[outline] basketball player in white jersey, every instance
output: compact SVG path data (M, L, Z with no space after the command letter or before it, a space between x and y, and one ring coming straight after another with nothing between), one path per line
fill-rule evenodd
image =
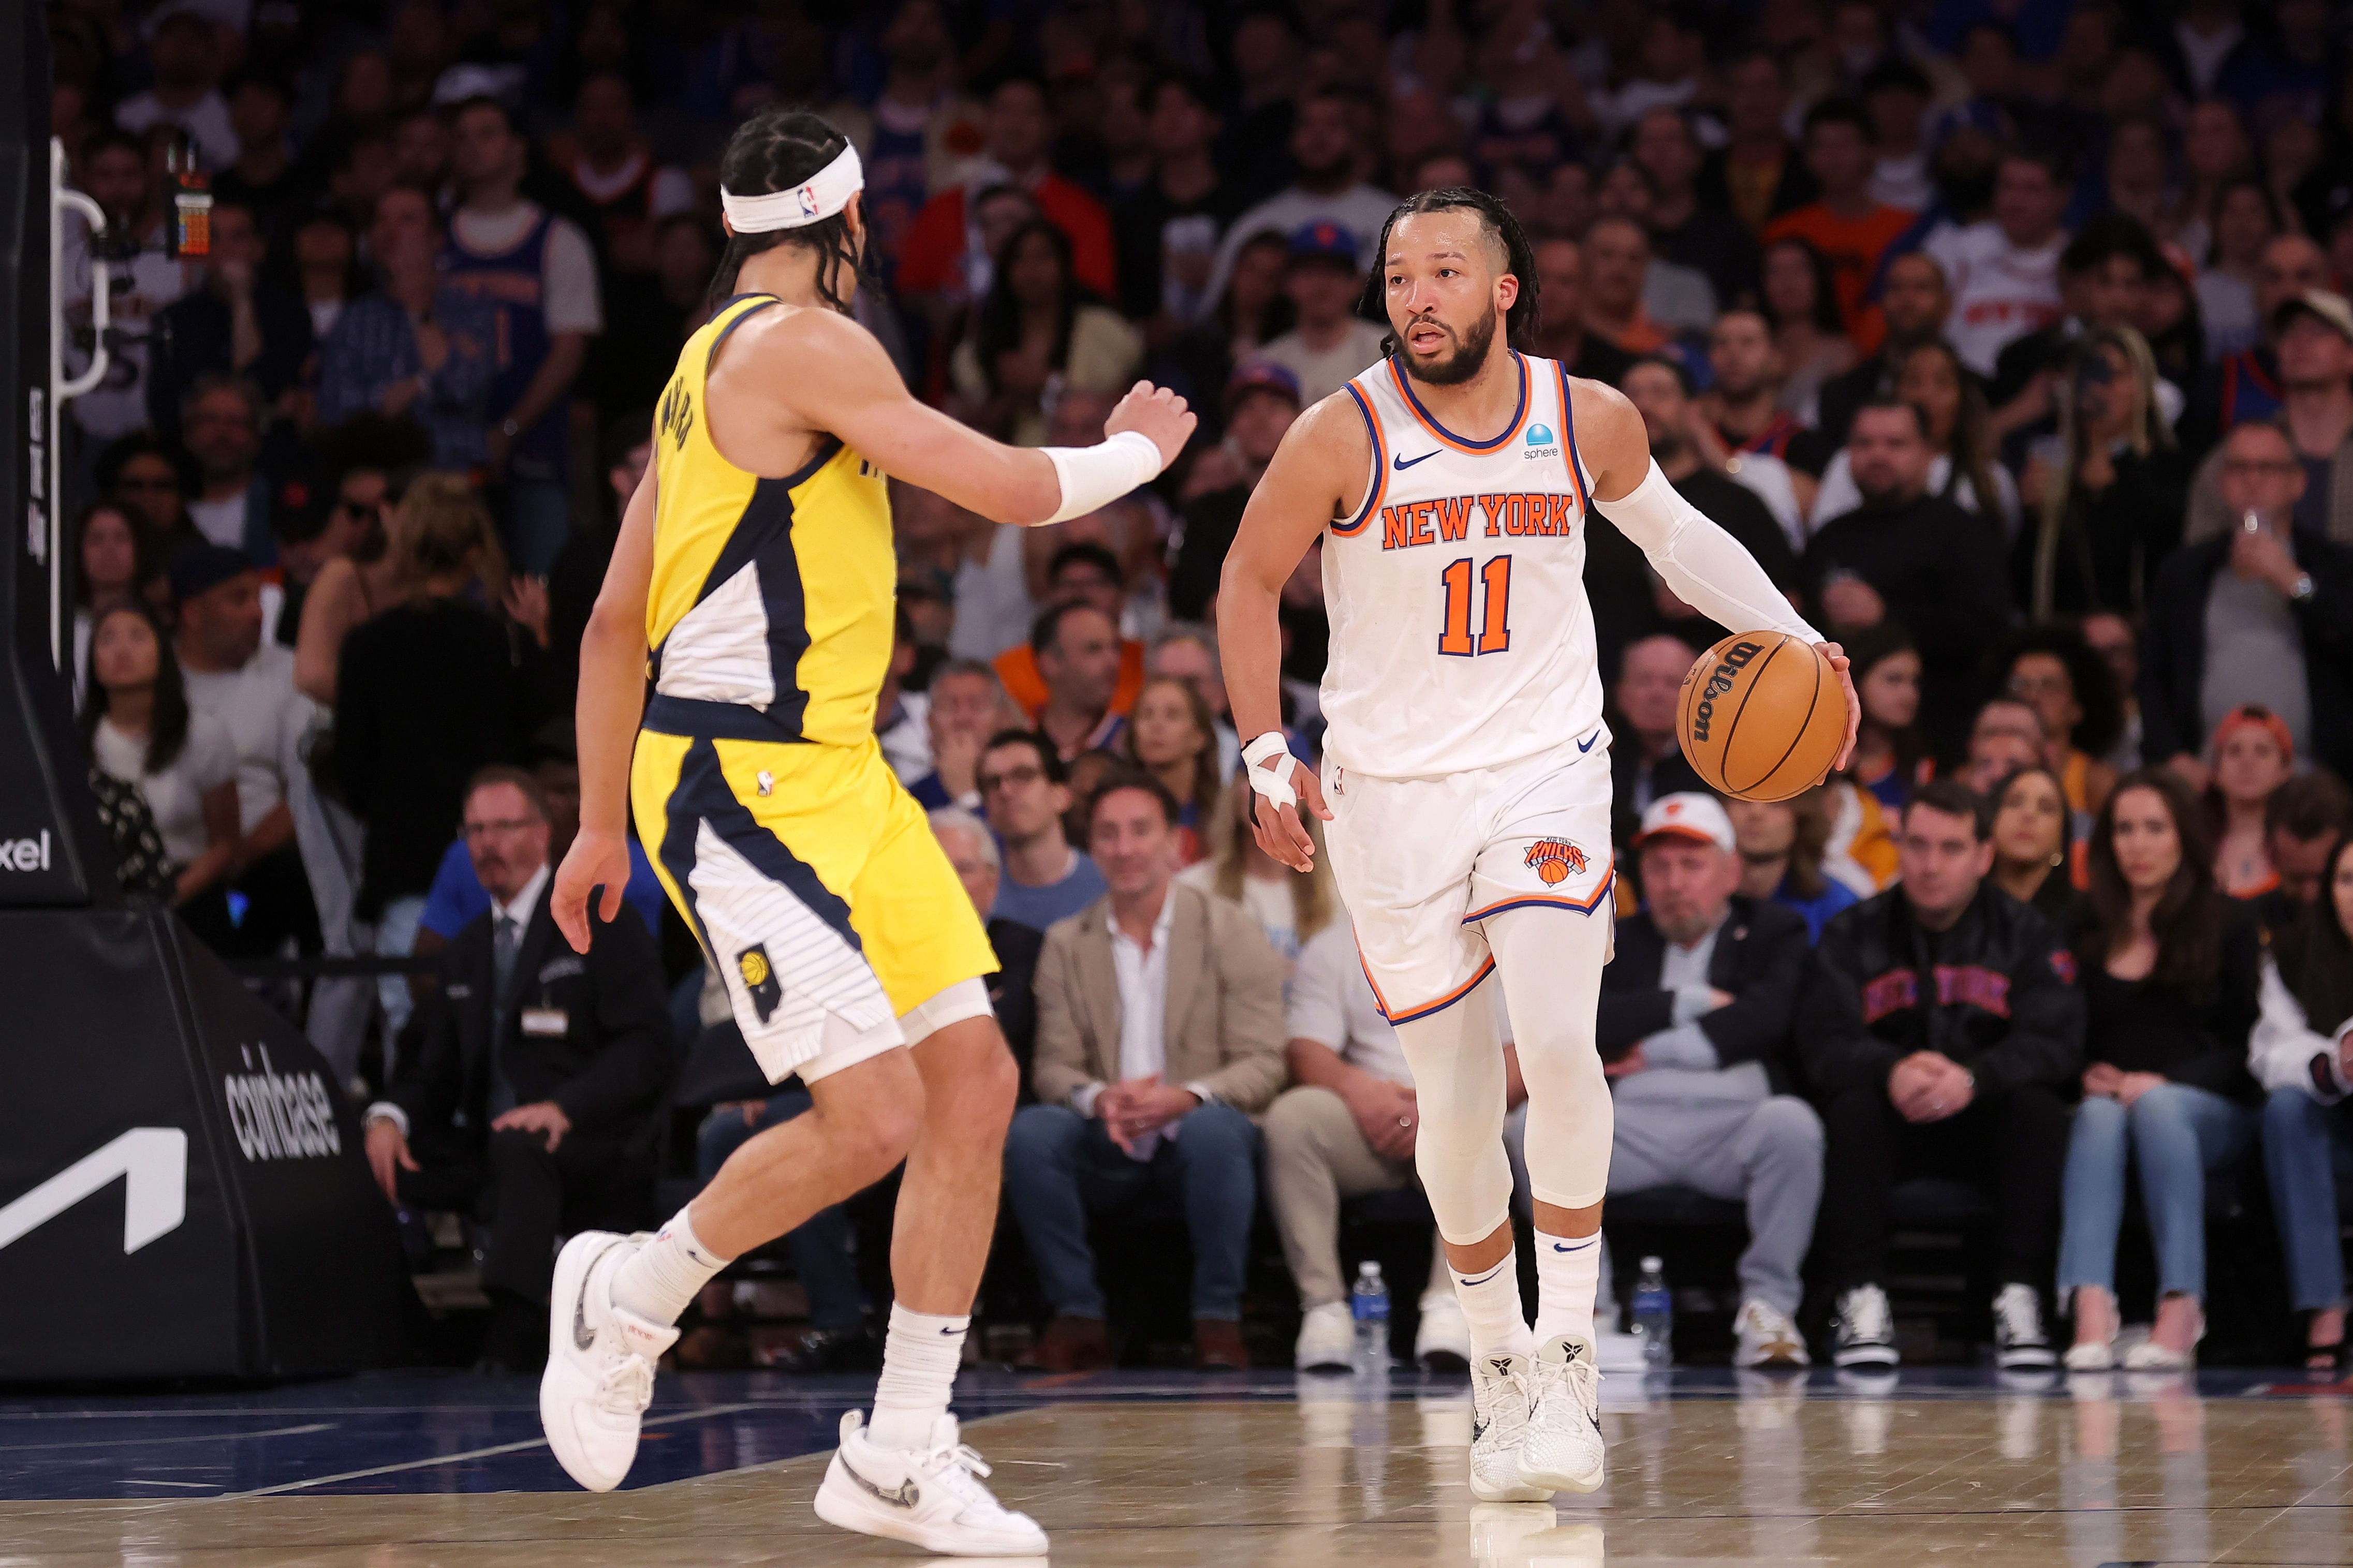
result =
M1591 615L1581 575L1595 510L1634 539L1676 595L1727 626L1820 639L1736 542L1680 497L1651 458L1641 416L1619 392L1518 351L1536 328L1535 274L1525 237L1501 202L1481 191L1450 187L1415 196L1390 218L1366 293L1392 326L1391 355L1300 417L1256 488L1225 566L1218 616L1234 719L1245 737L1261 848L1302 870L1314 852L1299 814L1324 818L1333 868L1380 1005L1395 1026L1415 1079L1416 1163L1439 1226L1474 1342L1472 1490L1483 1500L1529 1500L1599 1488L1605 1477L1592 1325L1613 1115L1594 1036L1599 982L1611 950L1610 771ZM1323 779L1286 754L1278 706L1278 593L1318 539L1332 636L1321 700L1329 722ZM1504 1142L1504 1069L1492 1017L1491 972L1500 977L1529 1098L1525 1152L1535 1199L1539 1308L1533 1332L1521 1313ZM1823 645L1847 685L1850 751L1860 710L1838 648Z

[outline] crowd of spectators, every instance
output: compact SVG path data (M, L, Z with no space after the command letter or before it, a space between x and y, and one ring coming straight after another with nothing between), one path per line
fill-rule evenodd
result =
M1588 519L1587 569L1614 740L1620 933L1599 1020L1620 1127L1612 1194L1672 1184L1747 1203L1739 1353L1786 1360L1810 1278L1843 1362L1891 1359L1888 1193L1915 1173L1987 1182L1998 1215L1996 1344L2021 1359L2072 1318L2071 1365L2186 1365L2202 1331L2204 1175L2261 1157L2315 1365L2342 1358L2344 1289L2332 1162L2353 1139L2353 38L2323 0L1922 1L1064 4L444 5L65 2L51 8L55 132L107 226L63 235L69 370L90 363L92 293L110 294L106 376L69 408L76 702L126 889L173 903L225 955L432 955L435 973L318 981L291 1001L340 1079L372 1100L369 1153L396 1204L494 1211L482 1277L512 1328L545 1291L546 1239L592 1211L645 1212L679 1063L717 1028L702 961L646 865L585 960L550 942L544 874L577 826L570 720L579 638L678 349L711 312L720 147L744 114L774 101L817 108L860 148L871 245L854 307L921 397L1008 441L1084 445L1139 375L1177 388L1203 416L1196 446L1161 482L1082 519L1024 531L894 484L902 613L877 737L990 920L1026 1100L1008 1144L1008 1205L1050 1310L1040 1363L1078 1368L1111 1353L1089 1230L1155 1201L1187 1219L1198 1359L1234 1364L1245 1246L1262 1183L1300 1293L1302 1362L1345 1360L1337 1205L1412 1183L1408 1082L1327 879L1292 877L1252 844L1214 634L1219 569L1252 487L1299 411L1377 362L1384 328L1359 306L1379 226L1402 195L1472 183L1506 197L1534 241L1539 352L1628 395L1669 479L1852 654L1865 711L1853 766L1791 803L1715 802L1675 749L1675 690L1718 628L1672 595L1609 524ZM1284 713L1297 752L1315 752L1327 630L1315 550L1282 595ZM792 1238L818 1335L855 1348L869 1311L837 1212ZM708 1100L699 1167L809 1101L787 1084ZM2114 1259L2134 1180L2157 1242L2158 1300L2119 1300ZM166 250L181 160L209 178L210 256ZM1449 1348L1448 1295L1424 1296L1425 1346Z

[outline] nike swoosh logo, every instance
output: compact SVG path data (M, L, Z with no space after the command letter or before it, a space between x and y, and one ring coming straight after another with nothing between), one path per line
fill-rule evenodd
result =
M906 1479L896 1489L886 1490L861 1474L842 1455L841 1459L844 1471L863 1489L885 1504L902 1509L913 1509L919 1501L920 1492L913 1478Z
M1500 1263L1485 1274L1475 1279L1461 1280L1462 1284L1467 1287L1473 1287L1482 1284L1494 1278L1507 1266L1508 1259L1505 1263Z
M1598 742L1599 731L1597 731L1593 736L1585 741L1579 742L1577 748L1581 754L1588 753L1594 744Z
M1440 454L1438 448L1409 460L1401 452L1393 457L1393 469L1402 471Z
M576 1348L585 1352L592 1347L595 1338L594 1331L587 1322L585 1311L588 1279L604 1255L621 1243L617 1240L607 1245L584 1273L582 1289L575 1298L575 1309L573 1335Z
M1564 1245L1556 1242L1553 1244L1553 1249L1559 1253L1569 1253L1580 1251L1593 1244L1589 1239L1574 1246Z

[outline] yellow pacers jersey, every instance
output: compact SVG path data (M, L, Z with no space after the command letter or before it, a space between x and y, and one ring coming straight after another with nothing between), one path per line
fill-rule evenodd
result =
M807 465L784 479L760 478L727 461L711 439L706 405L707 373L721 343L747 317L780 303L773 295L746 295L725 302L689 341L658 405L654 442L659 497L647 626L659 710L673 722L711 703L758 710L766 722L742 733L841 745L866 744L873 735L877 698L892 651L896 565L885 477L834 437L826 436Z

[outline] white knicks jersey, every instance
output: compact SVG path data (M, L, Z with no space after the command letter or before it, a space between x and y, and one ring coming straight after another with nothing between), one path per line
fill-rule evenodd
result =
M1323 565L1331 647L1321 690L1328 754L1338 767L1377 777L1435 776L1506 764L1598 732L1603 706L1592 616L1582 578L1590 495L1578 463L1564 370L1557 362L1513 353L1521 385L1517 412L1503 434L1479 442L1447 430L1429 414L1395 358L1370 368L1346 385L1372 437L1374 476L1356 514L1330 525Z

